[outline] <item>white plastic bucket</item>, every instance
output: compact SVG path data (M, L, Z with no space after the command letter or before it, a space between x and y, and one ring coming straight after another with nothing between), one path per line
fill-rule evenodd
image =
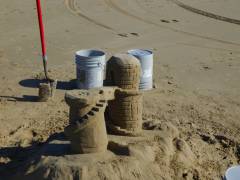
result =
M230 168L226 171L225 175L225 179L223 180L239 180L240 178L240 166L235 166Z
M141 65L142 73L141 73L139 89L142 90L148 90L152 89L153 85L153 52L149 50L135 49L127 51L129 52L127 53L130 54L134 56L140 61Z
M106 62L106 57L104 52L97 50L87 49L89 50L81 50L76 52L75 57L77 76L77 88L82 89L89 89L93 88L102 87L103 86L103 82L105 70Z

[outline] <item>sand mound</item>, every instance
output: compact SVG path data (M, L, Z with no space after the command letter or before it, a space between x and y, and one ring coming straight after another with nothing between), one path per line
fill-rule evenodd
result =
M18 171L17 175L13 175L12 179L42 179L61 180L84 179L166 179L199 179L198 171L194 169L194 165L196 162L196 158L188 144L184 140L180 138L178 129L169 123L158 124L154 124L160 127L161 125L161 130L145 130L140 137L109 136L108 151L104 153L92 154L85 154L81 155L77 154L70 154L70 145L68 140L63 136L56 138L43 146L40 151L36 152Z

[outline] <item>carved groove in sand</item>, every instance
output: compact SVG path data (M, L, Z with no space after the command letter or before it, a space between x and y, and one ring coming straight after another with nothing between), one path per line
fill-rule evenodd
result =
M235 24L240 25L240 20L230 18L214 14L210 12L204 11L193 7L183 3L177 0L170 0L174 3L180 7L191 12L201 15L211 18L222 21L225 21L226 22Z
M231 42L217 39L210 37L197 34L190 32L188 32L180 30L170 27L162 25L146 19L142 18L138 16L133 13L131 13L128 11L120 7L115 1L116 0L104 0L108 6L125 15L126 16L130 17L135 19L146 23L152 25L163 28L170 30L174 32L180 33L191 36L196 37L203 39L209 40L221 43L235 45L240 46L240 44L238 43Z
M66 6L70 11L72 13L79 16L92 23L96 25L106 29L111 30L113 31L114 29L97 21L96 20L89 17L82 12L76 5L76 0L65 0L65 4Z

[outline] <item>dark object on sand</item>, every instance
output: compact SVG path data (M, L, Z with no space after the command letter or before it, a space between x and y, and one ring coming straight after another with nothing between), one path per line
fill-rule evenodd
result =
M39 88L39 97L38 101L41 102L45 102L49 100L49 99L54 97L55 92L57 83L57 80L53 81L49 82L51 83L40 83Z

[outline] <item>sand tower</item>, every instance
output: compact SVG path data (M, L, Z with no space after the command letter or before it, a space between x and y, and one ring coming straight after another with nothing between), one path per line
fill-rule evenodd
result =
M138 60L133 56L126 54L118 54L114 56L110 58L110 59L107 63L107 84L113 86L117 86L120 88L125 89L134 90L138 91L139 87L141 70L141 66Z
M66 136L70 139L71 143L71 148L74 153L90 153L103 152L107 150L107 145L108 143L106 129L104 115L105 109L107 105L107 101L114 99L115 88L105 88L86 90L78 90L68 91L65 96L65 100L70 107L70 111L69 116L70 117L69 124L65 129Z
M108 111L108 128L115 133L123 135L137 135L142 129L142 93L140 93L138 89L140 80L141 66L138 60L134 57L130 55L126 54L119 54L114 56L108 61L107 66L107 84L117 86L121 89L116 90L115 95L115 100L109 102Z

